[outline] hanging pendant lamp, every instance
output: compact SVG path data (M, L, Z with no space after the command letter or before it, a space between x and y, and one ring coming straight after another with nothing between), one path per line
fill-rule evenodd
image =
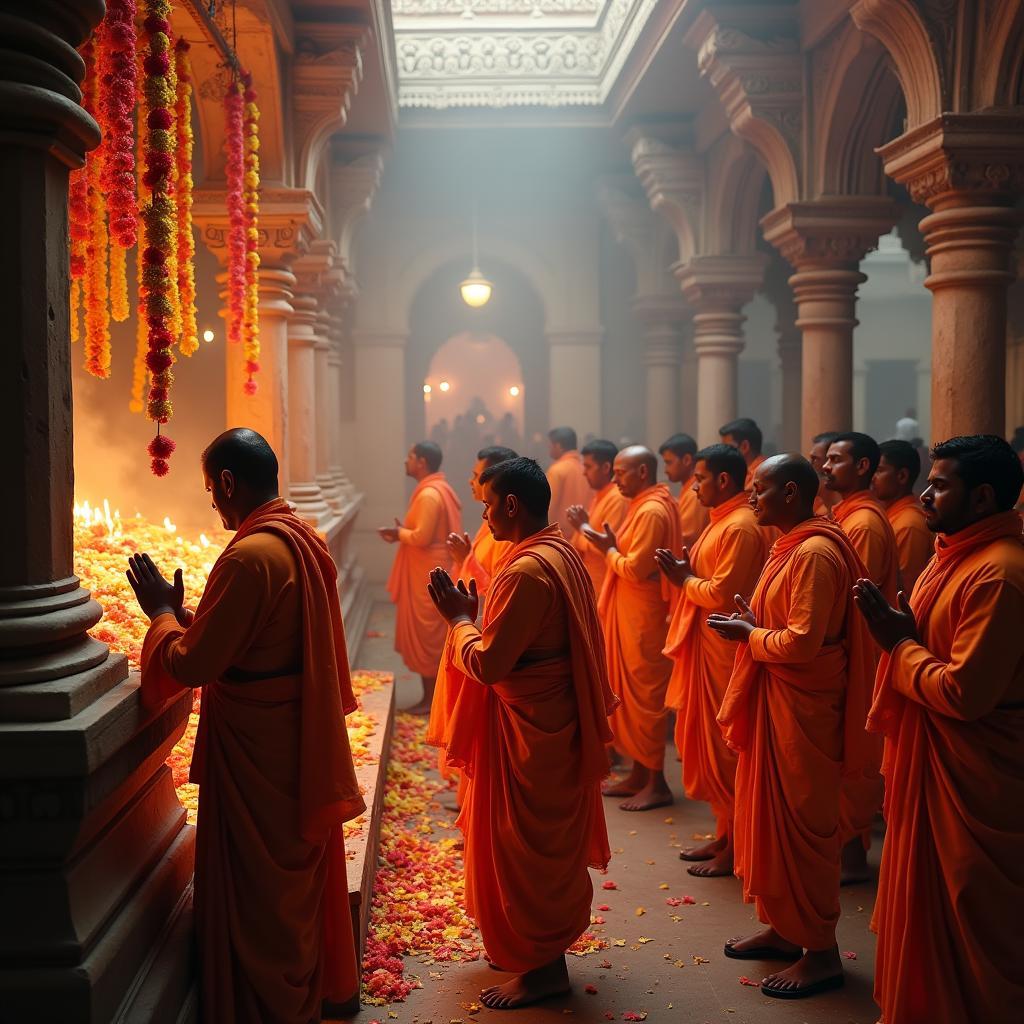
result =
M472 260L472 268L469 274L460 284L460 292L462 299L466 305L472 308L480 308L487 304L491 297L493 288L492 283L484 276L479 267L477 236L477 213L476 202L474 197L473 212Z

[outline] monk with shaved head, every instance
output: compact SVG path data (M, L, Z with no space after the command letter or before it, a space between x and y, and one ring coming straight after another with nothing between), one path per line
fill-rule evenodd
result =
M842 528L812 512L820 481L811 464L797 454L769 457L756 469L750 501L759 525L781 530L748 605L738 594L736 613L709 615L708 625L740 645L718 718L727 742L738 754L735 785L735 873L742 879L745 901L754 903L765 930L726 942L725 955L734 959L792 961L792 965L763 979L761 988L766 995L794 1000L843 985L843 972L834 934L840 909L840 792L843 775L862 771L870 753L861 719L845 710L862 707L865 695L856 691L872 658L870 635L853 607L851 586L864 568Z
M610 524L587 523L582 528L585 538L604 555L607 571L597 605L604 629L609 682L621 703L611 719L615 748L634 763L628 776L604 788L607 796L626 797L619 807L629 811L641 811L671 804L673 797L664 776L667 717L665 698L672 666L664 653L669 613L674 602L673 588L660 574L654 553L659 549L681 550L679 510L666 484L657 484L657 458L648 448L633 445L620 451L614 460L614 478L619 491L630 502L621 530L615 531Z
M182 570L168 583L146 553L131 557L127 576L151 624L142 650L142 701L153 709L195 687L204 693L189 780L200 785L195 872L195 922L199 953L201 1017L209 1021L271 1021L293 1024L352 1014L358 1007L358 975L348 898L342 825L365 810L350 754L344 715L355 709L334 564L322 539L278 494L277 458L265 439L250 429L234 429L219 436L202 454L204 483L225 528L236 533L215 564L194 614L185 608Z

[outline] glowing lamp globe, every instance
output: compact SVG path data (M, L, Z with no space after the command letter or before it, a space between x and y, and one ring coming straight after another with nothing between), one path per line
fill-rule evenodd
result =
M492 293L492 284L484 277L479 269L474 266L469 275L460 285L460 291L463 301L472 308L480 308L488 302Z

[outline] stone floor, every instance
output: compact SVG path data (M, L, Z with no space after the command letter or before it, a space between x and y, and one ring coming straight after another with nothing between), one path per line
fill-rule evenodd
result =
M526 1024L553 1024L570 1015L588 1024L623 1019L626 1013L646 1014L647 1022L751 1024L874 1024L879 1014L871 996L875 942L868 926L875 894L874 883L843 890L839 948L853 957L843 960L847 971L845 989L814 998L791 1002L773 999L740 982L742 976L758 981L776 965L728 960L721 951L724 940L758 929L751 906L743 904L736 878L696 879L686 874L676 850L714 827L706 806L685 800L680 794L678 765L669 751L669 776L678 797L674 807L638 814L621 812L612 800L605 803L613 856L607 875L594 874L594 907L606 903L605 924L595 929L611 943L607 951L569 960L574 989L570 996L516 1012L515 1019ZM407 1002L387 1008L364 1007L359 1019L429 1024L470 1023L465 1006L477 999L480 988L502 978L479 963L443 965L413 971L422 977L424 988L413 992ZM419 680L405 671L393 649L393 619L390 605L376 604L367 629L384 635L365 638L358 661L362 666L395 672L397 707L408 706L419 697ZM696 904L670 907L666 898L692 896ZM481 1022L502 1012L483 1009L472 1016ZM617 890L602 891L602 882L615 881ZM871 854L877 871L878 842ZM597 988L596 995L584 992L587 984Z

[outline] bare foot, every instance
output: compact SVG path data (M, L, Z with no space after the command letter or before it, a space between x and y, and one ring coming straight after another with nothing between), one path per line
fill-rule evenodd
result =
M632 796L638 793L648 781L648 772L643 766L635 764L627 777L610 780L601 786L603 795L611 797Z
M687 870L688 874L695 877L719 877L732 875L734 868L733 851L731 845L727 845L718 855L708 860L690 866Z
M772 959L795 960L800 958L803 952L803 948L785 939L772 928L768 928L745 938L732 938L725 943L725 955L733 959Z
M625 811L644 811L671 805L674 801L673 796L663 777L658 773L652 773L653 777L642 789L619 804L619 808Z
M872 877L867 861L867 852L860 837L856 836L845 844L842 850L841 863L840 885L844 886L858 884L869 881Z
M801 998L843 986L844 979L842 965L837 945L826 950L810 951L790 967L770 975L763 979L761 987L763 993L779 998Z
M504 984L490 987L481 992L481 1002L488 1007L494 1009L512 1009L532 1004L544 999L569 993L570 986L565 957L561 956L550 964L516 976Z
M727 841L727 836L721 836L707 843L681 850L679 854L679 859L690 862L707 861L717 856L725 848Z

